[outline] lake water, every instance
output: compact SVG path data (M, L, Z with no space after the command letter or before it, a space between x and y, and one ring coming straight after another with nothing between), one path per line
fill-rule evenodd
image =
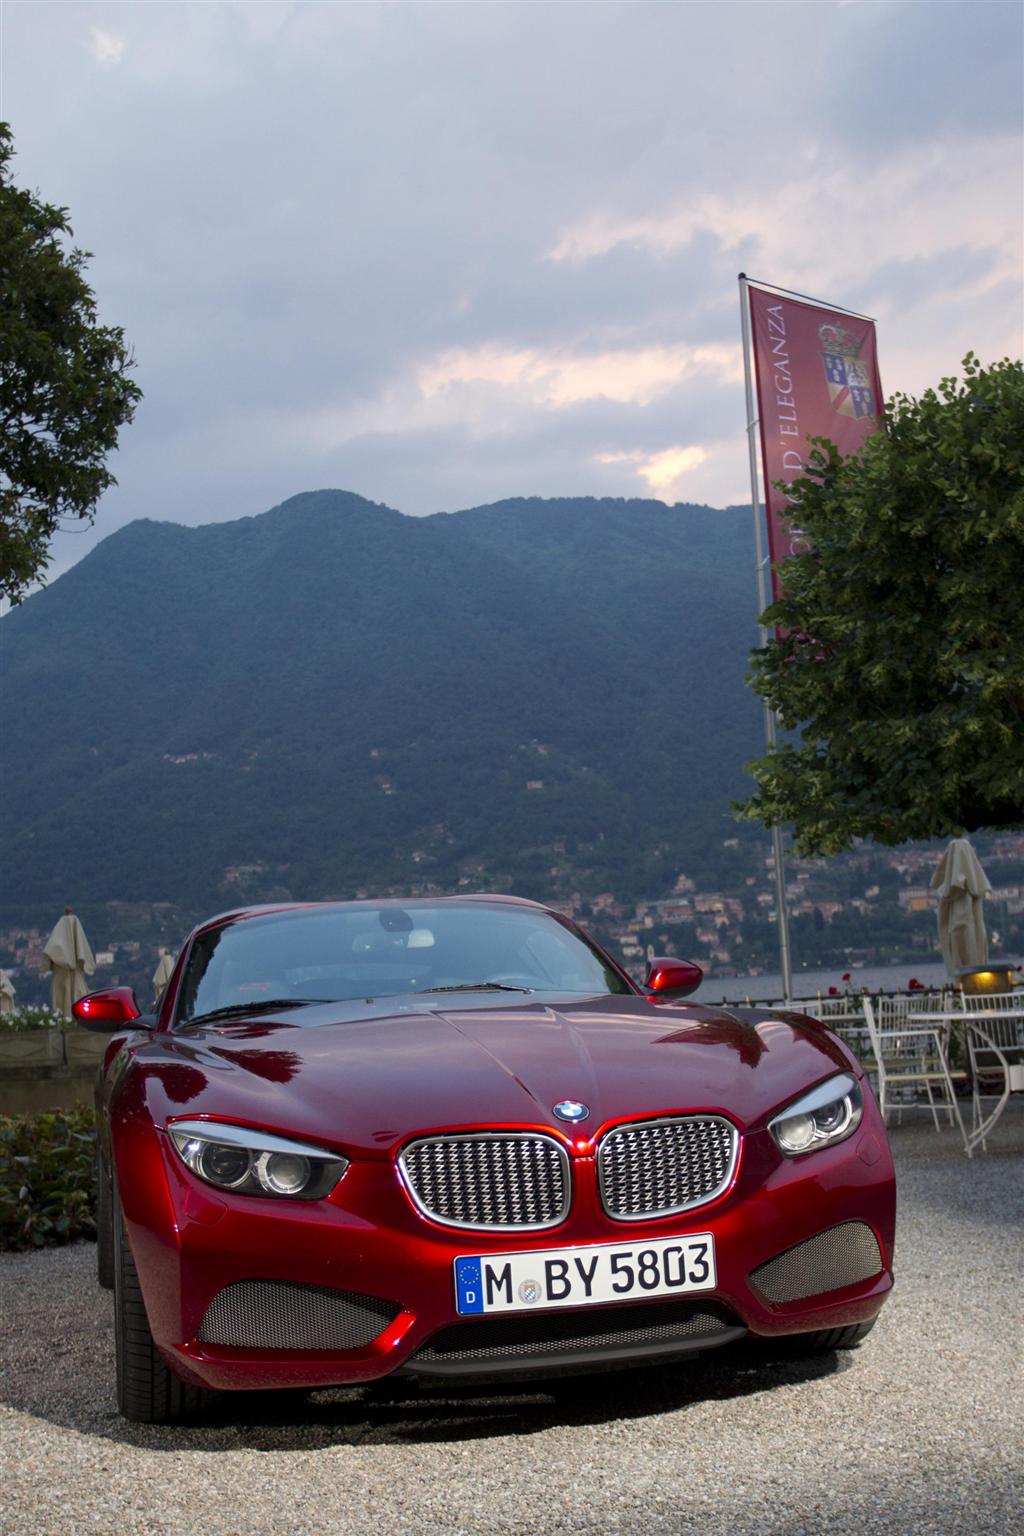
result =
M945 967L941 962L934 963L913 962L895 966L867 967L851 970L849 986L856 991L866 988L871 992L906 991L911 978L918 979L926 989L937 989L949 983ZM694 995L694 1001L715 1002L769 1002L783 999L781 975L766 974L759 976L709 976ZM819 993L825 998L831 985L843 992L842 969L813 970L800 968L793 972L793 998L815 998Z

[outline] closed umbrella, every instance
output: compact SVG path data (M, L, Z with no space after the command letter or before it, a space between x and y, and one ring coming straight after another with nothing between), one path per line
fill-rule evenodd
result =
M85 978L96 970L93 954L79 919L69 906L54 928L43 950L44 959L43 972L51 972L51 998L54 1011L70 1018L72 1004L87 993Z
M160 949L159 954L159 960L153 975L154 997L154 1007L158 1004L173 971L174 961L166 949Z
M943 854L931 880L931 887L937 890L939 898L938 919L939 938L948 974L955 980L963 968L982 967L988 960L988 942L983 913L983 899L991 887L972 846L966 838L955 838Z

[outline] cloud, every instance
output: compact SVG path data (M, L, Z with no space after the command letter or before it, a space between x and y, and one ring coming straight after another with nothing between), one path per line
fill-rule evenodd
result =
M125 60L125 6L93 0L91 54L73 6L11 6L5 19L5 109L14 126L19 180L70 211L104 322L125 327L146 397L112 465L121 483L102 499L94 532L60 536L56 556L69 561L135 515L199 522L254 513L312 485L341 485L416 513L520 494L650 494L720 503L746 499L746 456L736 280L738 269L876 314L885 388L916 391L955 369L969 346L986 358L1018 350L1022 224L1015 7L870 5L432 6L137 4L131 8L131 68L107 68L98 92L95 63Z
M597 453L594 457L596 462L601 464L630 463L634 464L637 475L643 479L651 491L666 499L684 499L681 493L688 472L706 462L709 456L708 449L699 445L680 446L676 445L648 457L639 450Z
M127 47L127 40L123 35L105 30L93 25L90 29L91 48L94 59L102 65L115 65L121 62Z
M858 145L866 159L936 138L973 140L991 133L1021 133L1020 103L1024 69L1024 18L1019 4L993 0L965 4L944 2L927 4L862 4L846 7L831 20L810 85L813 109L832 138Z
M495 346L449 352L419 368L418 382L422 395L428 399L461 384L500 384L526 393L540 404L558 406L597 397L623 402L646 404L690 373L703 372L738 381L742 378L742 360L737 346L709 345L690 347L682 346L621 349L595 352L533 349L504 350Z
M789 176L762 183L747 175L742 191L707 193L624 219L606 208L563 230L547 253L549 260L580 266L625 245L663 258L689 246L700 233L709 233L726 253L760 264L752 274L766 280L864 288L881 261L935 261L953 248L962 253L985 249L985 270L971 273L971 286L991 284L1020 267L1020 194L1010 192L1022 162L1019 136L1003 133L989 139L981 156L975 143L940 141L891 152L877 167L865 168L856 154L823 153L809 144ZM974 232L976 243L963 239L966 231ZM958 210L955 222L950 219L951 204Z

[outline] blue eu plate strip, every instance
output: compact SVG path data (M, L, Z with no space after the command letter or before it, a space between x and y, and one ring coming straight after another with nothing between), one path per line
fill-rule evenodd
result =
M455 1267L456 1295L458 1312L462 1315L480 1313L484 1310L482 1287L482 1276L480 1259L473 1257L457 1259Z

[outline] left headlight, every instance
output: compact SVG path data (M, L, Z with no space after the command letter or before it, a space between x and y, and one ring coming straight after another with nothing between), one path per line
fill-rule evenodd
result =
M334 1187L349 1166L348 1160L338 1154L246 1127L214 1122L182 1120L168 1125L169 1140L186 1166L201 1179L219 1189L244 1194L310 1200L322 1198Z
M768 1130L784 1155L793 1156L833 1144L851 1135L860 1123L863 1112L863 1099L861 1089L851 1075L844 1073L824 1083L796 1101L769 1122Z

